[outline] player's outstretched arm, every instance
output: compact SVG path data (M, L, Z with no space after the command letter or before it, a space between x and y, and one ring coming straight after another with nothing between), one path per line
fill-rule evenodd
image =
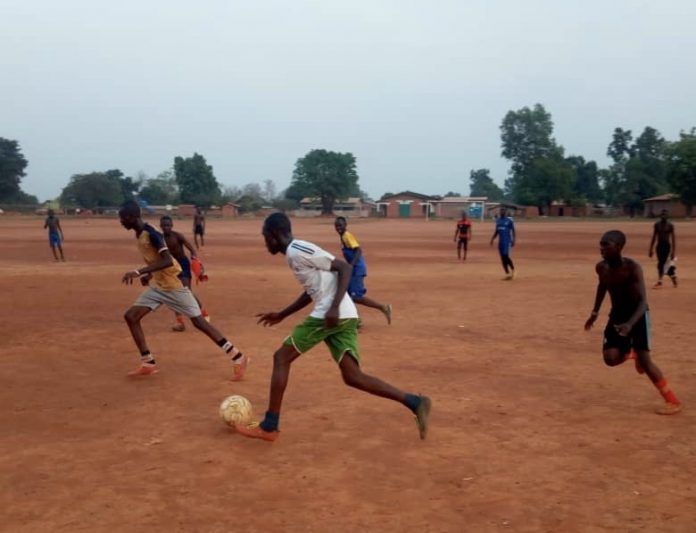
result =
M255 316L258 318L257 323L266 326L271 326L280 322L285 318L304 308L312 301L310 296L304 291L296 300L280 312L274 312L260 313Z
M498 231L497 228L495 229L490 241L490 245L493 245L495 239L498 235Z
M607 291L607 287L605 283L601 280L601 266L597 264L596 271L600 279L597 286L595 299L593 309L589 317L585 323L584 327L586 331L592 328L596 320L603 301Z
M190 256L193 258L197 257L197 254L195 249L183 234L176 232L177 237L179 240L180 244L184 247L189 250Z

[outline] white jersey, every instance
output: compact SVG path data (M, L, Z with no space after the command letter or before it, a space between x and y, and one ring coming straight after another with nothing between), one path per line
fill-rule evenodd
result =
M337 287L338 274L330 270L334 256L321 248L309 242L295 239L289 245L286 252L287 261L295 276L306 292L314 302L315 306L310 316L324 319L333 302ZM358 313L355 305L346 292L339 306L339 319L358 318Z

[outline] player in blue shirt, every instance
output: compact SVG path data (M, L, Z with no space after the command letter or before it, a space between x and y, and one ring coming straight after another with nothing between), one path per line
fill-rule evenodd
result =
M501 207L499 216L496 221L495 231L490 242L491 247L496 237L498 237L498 247L503 267L506 274L505 280L513 280L515 277L515 269L512 261L509 256L511 247L515 246L516 234L513 220L507 216L506 207Z

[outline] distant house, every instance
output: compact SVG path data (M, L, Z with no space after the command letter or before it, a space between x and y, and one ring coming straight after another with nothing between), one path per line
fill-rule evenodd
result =
M518 218L535 218L539 216L539 210L537 206L526 206L503 202L504 203L488 204L487 209L488 213L491 218L496 217L500 211L500 207L505 207L508 215Z
M222 206L221 211L221 217L226 218L237 217L239 214L239 208L240 206L231 202L228 202Z
M376 203L356 197L352 197L344 200L337 200L334 205L333 214L348 217L365 217L374 216L376 209ZM302 217L307 217L320 216L322 209L321 199L308 197L301 200L299 209L294 212L295 216Z
M651 218L659 216L662 210L667 210L667 211L671 217L683 217L690 216L687 206L681 202L679 195L671 193L661 195L645 199L644 201L645 207L644 212L645 216Z
M441 198L430 196L410 191L404 191L396 194L388 194L383 196L377 203L378 213L382 216L389 218L425 218L433 215L433 206L432 202Z
M194 216L196 213L196 206L192 204L180 204L177 209L177 214L180 216Z
M445 197L439 200L434 200L430 202L432 207L431 212L432 215L443 218L460 218L465 211L468 217L483 219L486 213L487 197Z

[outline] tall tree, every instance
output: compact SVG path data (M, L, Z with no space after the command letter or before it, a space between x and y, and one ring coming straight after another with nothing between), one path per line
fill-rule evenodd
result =
M320 198L322 205L322 214L333 214L333 207L337 199L344 199L359 193L358 178L356 167L356 160L352 153L341 153L329 151L322 149L316 149L309 152L297 161L295 167L289 191L295 196L302 192L304 196L314 196ZM286 192L288 199L292 197Z
M511 161L511 170L509 178L505 182L506 192L514 197L519 183L529 169L533 161L542 158L552 157L558 150L553 134L553 123L551 115L541 104L536 104L532 109L525 107L516 111L509 111L504 118L501 126L502 156Z
M622 128L616 127L613 133L612 140L607 149L607 154L616 164L627 160L633 155L632 136L632 132L629 130L623 130Z
M187 158L177 156L174 161L174 168L175 176L179 189L181 201L185 203L191 203L203 207L207 207L220 201L221 197L220 187L214 175L212 166L208 165L204 157L198 153L194 153L193 157Z
M681 201L687 206L688 216L692 215L693 207L696 203L696 128L694 128L688 133L682 132L680 135L680 140L669 144L666 151L667 157L667 174L669 182L673 190L680 195Z
M491 179L489 169L477 169L470 171L470 195L473 196L486 197L493 202L498 202L502 200L504 196L503 190Z
M551 204L555 201L564 201L569 202L572 196L572 192L575 175L574 169L561 157L542 157L532 161L527 169L520 179L517 189L517 201L523 204L539 206L541 213L547 212Z
M36 198L22 192L20 185L21 180L25 175L25 170L28 163L21 151L18 141L6 139L0 137L0 202L9 203L34 203L29 201Z

